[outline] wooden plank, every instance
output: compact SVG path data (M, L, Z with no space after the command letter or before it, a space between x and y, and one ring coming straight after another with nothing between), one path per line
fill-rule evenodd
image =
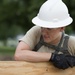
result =
M69 68L65 70L58 69L54 67L51 63L43 62L38 63L34 63L19 61L0 61L0 75L75 75L75 67L73 68Z

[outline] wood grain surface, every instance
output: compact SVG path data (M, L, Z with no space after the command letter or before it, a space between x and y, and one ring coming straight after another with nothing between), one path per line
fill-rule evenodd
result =
M73 68L69 68L65 70L58 69L54 67L51 63L46 62L34 63L27 62L21 61L0 61L0 75L75 75L75 67Z

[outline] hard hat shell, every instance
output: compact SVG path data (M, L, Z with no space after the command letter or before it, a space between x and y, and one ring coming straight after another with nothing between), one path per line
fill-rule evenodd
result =
M37 16L32 19L32 21L35 25L48 28L54 28L63 27L68 25L72 23L73 20L70 16L68 12L68 8L67 7L62 1L63 0L47 0L41 7Z

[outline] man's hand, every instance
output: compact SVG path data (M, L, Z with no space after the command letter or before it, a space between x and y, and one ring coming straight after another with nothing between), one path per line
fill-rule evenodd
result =
M52 53L50 61L52 62L54 66L60 69L66 69L70 66L72 66L70 61L71 57L70 56L72 55L68 56L63 54L56 54ZM69 58L70 58L70 59L69 60ZM75 58L74 59L75 61Z
M66 59L70 67L71 67L75 66L75 56L67 55L66 54Z

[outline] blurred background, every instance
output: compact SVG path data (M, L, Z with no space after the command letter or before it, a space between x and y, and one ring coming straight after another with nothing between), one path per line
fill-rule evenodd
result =
M31 21L33 17L37 15L38 12L40 7L46 0L0 0L0 60L3 61L3 60L5 61L14 60L13 58L17 44L18 44L18 39L20 39L24 34L25 36L26 31L30 29L33 25ZM71 16L74 20L72 24L66 28L66 33L70 34L71 35L75 35L75 24L74 26L75 22L75 0L63 0L64 2L67 6L69 10L69 12Z

